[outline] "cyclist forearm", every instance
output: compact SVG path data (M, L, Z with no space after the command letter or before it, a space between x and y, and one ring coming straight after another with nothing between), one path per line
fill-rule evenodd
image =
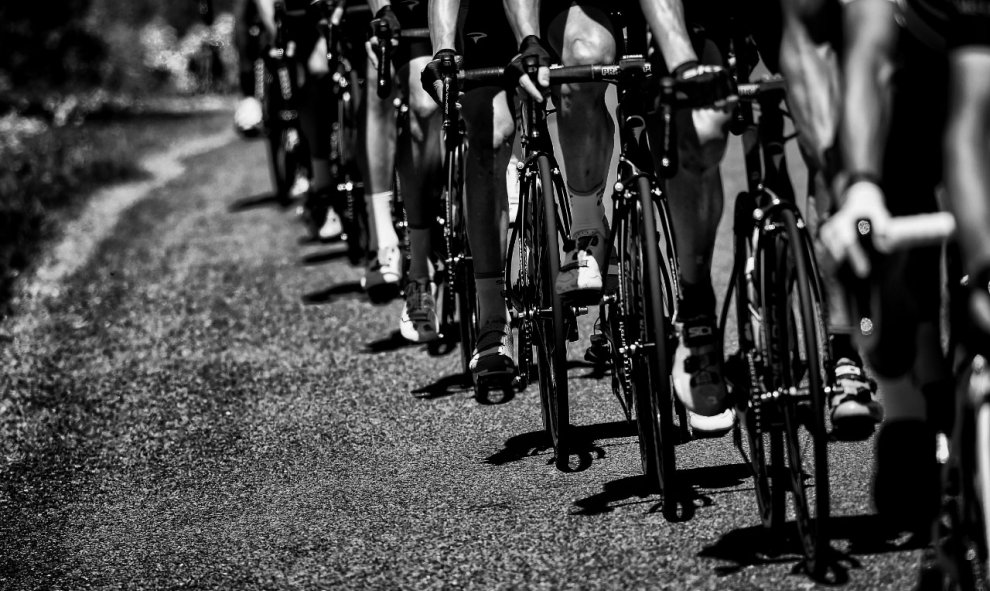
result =
M886 0L856 0L844 7L843 19L846 38L846 54L843 61L844 92L840 130L840 142L843 153L845 169L852 172L877 176L881 175L891 115L891 79L893 72L893 58L897 34L897 25L894 19L894 4Z
M275 32L274 7L275 0L253 0L257 7L260 18L264 26L270 35L274 36Z
M454 49L456 45L457 23L460 0L429 0L428 22L433 52L435 53L443 49Z
M517 42L521 42L524 38L532 35L540 36L540 32L539 28L540 22L539 18L541 5L540 0L503 0L503 4L510 27L515 37Z
M950 55L950 97L945 142L945 174L949 204L956 218L960 243L970 272L974 272L990 264L990 234L986 231L990 226L990 107L990 52L962 49Z
M366 0L370 11L373 15L377 14L379 10L385 6L390 6L391 4L390 0Z
M782 7L784 26L780 54L780 66L788 85L788 102L802 146L820 170L824 165L824 151L834 145L838 122L839 101L838 66L834 50L826 41L813 38L814 24L824 19L824 2L817 0L783 0Z
M671 71L683 64L690 61L697 61L698 57L692 46L686 27L683 4L682 0L641 0L640 4L655 41L660 48L667 68Z

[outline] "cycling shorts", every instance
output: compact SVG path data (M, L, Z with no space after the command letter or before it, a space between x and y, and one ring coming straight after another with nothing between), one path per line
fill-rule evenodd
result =
M418 29L428 29L428 0L394 0L391 4L392 8L396 15L403 30ZM432 47L430 38L426 36L421 38L400 39L399 45L393 56L393 64L397 70L406 65L413 59L432 56Z
M502 2L495 0L462 0L459 15L457 50L463 57L465 69L499 66L506 66L518 52L518 46L505 14Z

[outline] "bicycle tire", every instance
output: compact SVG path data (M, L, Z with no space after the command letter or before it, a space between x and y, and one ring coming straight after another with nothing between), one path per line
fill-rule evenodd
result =
M990 588L990 518L990 400L983 391L982 398L974 408L975 426L975 465L974 516L976 522L974 535L976 548L976 557L980 568L975 569L980 577L978 589L983 590Z
M269 159L272 179L276 197L279 202L286 203L291 199L290 195L294 180L298 172L298 164L294 149L290 149L289 128L276 128L269 131L268 138Z
M770 451L775 466L786 466L786 479L782 479L780 470L774 470L773 486L791 492L794 521L804 556L805 569L813 576L823 575L827 564L829 548L828 524L830 508L825 417L825 377L821 350L827 346L818 317L820 304L812 296L815 288L809 273L807 243L797 225L795 213L790 208L781 208L778 229L767 234L763 250L764 274L762 287L764 331L768 343L769 362L773 376L771 390L779 395L777 404L783 419L782 430L785 456L780 463ZM788 392L792 389L807 389L810 402L799 402ZM806 459L802 443L802 426L812 449L811 457ZM808 492L814 492L814 499L809 501ZM813 478L813 485L809 487L805 481Z
M569 462L569 413L566 359L566 328L564 324L564 310L561 298L556 291L555 282L560 266L560 255L557 224L556 196L549 158L541 153L535 160L538 177L530 186L533 193L531 202L534 208L533 221L542 225L542 232L534 232L536 272L536 316L532 333L533 344L537 350L536 362L544 421L552 441L555 454L555 466L562 471L567 471Z
M743 191L736 200L734 239L734 283L736 326L740 354L748 375L739 377L737 387L745 390L745 396L736 396L737 409L744 425L749 451L748 458L753 477L755 494L761 523L766 529L774 529L785 520L786 506L785 487L772 487L772 482L784 482L780 472L783 455L783 438L778 418L771 407L763 409L760 396L768 390L765 362L768 357L761 313L758 308L760 304L760 290L754 282L759 282L754 276L755 269L747 269L747 263L756 259L756 245L753 239L752 224L753 212L756 206L751 194ZM777 461L771 465L771 458Z
M663 513L669 518L676 517L677 507L675 476L676 466L673 409L667 336L670 317L665 311L664 291L658 242L651 184L647 177L639 177L637 184L637 203L630 210L632 217L625 222L636 231L628 233L625 247L632 256L628 275L631 321L639 326L628 326L644 346L642 355L635 357L633 388L642 464L649 485L653 491L664 493Z

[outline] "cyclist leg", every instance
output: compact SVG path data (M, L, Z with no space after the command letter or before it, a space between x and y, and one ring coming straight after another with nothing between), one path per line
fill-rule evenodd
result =
M440 180L439 172L442 164L439 109L419 83L420 73L431 58L426 47L420 54L414 57L400 71L409 92L409 112L407 133L402 136L397 147L396 165L402 189L409 230L410 264L404 306L400 321L400 331L404 337L415 342L434 340L438 337L438 322L430 272L431 236L435 222L435 201Z
M515 130L512 108L504 90L490 87L470 91L462 97L462 112L471 146L465 155L465 175L466 193L465 204L467 233L472 255L478 301L479 339L469 367L476 376L492 372L504 374L514 372L514 354L510 337L508 312L504 296L504 272L506 260L508 217L508 195L505 180L505 171L510 159Z
M373 300L379 300L379 294L391 295L397 293L402 273L402 258L399 247L399 240L394 228L392 214L392 188L396 133L392 97L380 98L376 92L368 90L365 94L364 149L367 172L365 180L365 194L369 196L366 201L371 236L370 257L365 274L361 281L362 286ZM369 48L366 62L365 89L374 89L378 86L377 62Z
M886 417L877 438L874 498L879 516L894 529L908 529L927 537L938 506L938 469L935 459L935 431L948 428L945 417L951 416L953 390L948 381L948 366L941 349L939 325L941 310L940 249L928 247L890 255L879 266L879 306L875 325L876 341L867 349L871 365L875 370ZM945 117L945 102L932 99L929 88L946 88L944 58L928 49L907 33L902 33L898 49L899 69L894 73L890 127L882 168L882 183L891 215L907 215L937 210L935 191L942 178L942 139Z
M949 205L957 220L959 240L973 289L970 303L971 313L984 330L990 332L990 298L987 287L990 264L990 174L986 164L990 159L990 38L990 10L986 10L982 19L973 17L976 22L964 27L956 37L960 46L950 49L950 104L946 135L946 183ZM981 29L973 26L982 22Z
M575 246L566 256L556 283L558 293L580 301L597 302L601 295L608 229L602 202L614 141L615 125L605 103L606 84L602 83L562 84L554 93L558 109L558 129L561 153L567 173L567 188L571 204L572 222L570 230ZM592 2L575 1L555 17L549 25L547 38L565 66L590 64L613 63L617 57L615 32L607 13Z
M239 86L242 96L236 108L234 118L235 129L244 136L254 136L260 132L263 116L261 103L256 96L256 63L261 57L261 42L262 26L256 3L248 1L244 3L235 23L234 39L238 60Z
M342 232L342 223L340 217L331 205L335 187L330 160L330 139L336 111L328 106L333 104L332 81L329 74L325 41L314 28L301 31L298 43L300 54L309 56L306 62L304 81L300 88L300 125L309 149L312 178L308 201L319 204L319 211L326 210L325 218L316 221L319 226L317 234L320 239L327 240L339 237Z
M715 298L711 274L711 266L717 230L723 207L723 194L719 165L726 148L729 113L712 109L698 109L677 114L679 166L676 175L667 182L670 208L674 226L682 292L677 313L676 327L679 339L672 371L676 393L691 413L689 418L694 429L714 434L726 432L732 425L733 415L725 402L727 393L722 371L723 354L716 330ZM710 38L696 43L698 63L721 66L723 58L719 48Z

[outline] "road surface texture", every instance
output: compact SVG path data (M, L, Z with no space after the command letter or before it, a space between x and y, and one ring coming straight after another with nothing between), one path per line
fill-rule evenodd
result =
M264 200L270 182L262 143L205 140L183 169L144 186L127 208L105 208L97 243L60 253L47 267L64 269L29 281L20 313L0 328L3 371L0 410L5 433L0 480L0 587L7 589L165 588L266 589L519 589L810 589L818 586L800 571L794 546L776 550L759 525L748 469L728 438L688 442L678 448L679 469L694 491L694 514L684 522L668 523L659 512L662 499L643 490L637 444L608 386L578 362L570 372L572 419L587 450L583 471L556 472L541 425L538 396L532 388L501 404L481 404L457 385L458 357L429 355L424 347L404 344L396 331L401 302L373 307L359 290L360 270L349 266L338 247L309 244L293 214ZM908 590L918 553L903 540L880 539L868 500L873 442L831 445L835 549L840 552L839 588ZM740 183L738 147L726 166L727 212ZM722 286L727 262L723 249L719 259ZM570 357L580 359L583 343L574 346ZM719 248L727 247L725 222Z

